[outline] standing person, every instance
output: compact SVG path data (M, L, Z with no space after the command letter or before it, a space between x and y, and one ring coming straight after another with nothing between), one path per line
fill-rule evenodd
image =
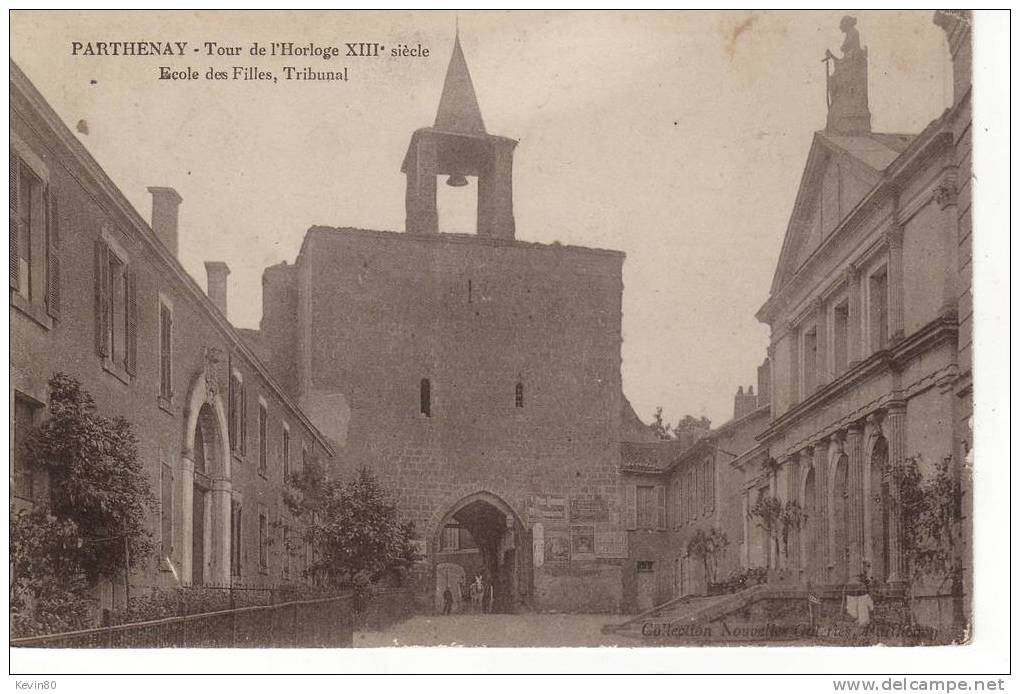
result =
M443 615L450 615L453 602L453 595L450 589L449 585L447 585L444 590L443 595Z

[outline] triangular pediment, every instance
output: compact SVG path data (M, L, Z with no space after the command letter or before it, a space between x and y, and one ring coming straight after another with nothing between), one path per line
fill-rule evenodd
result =
M773 295L794 276L798 270L824 241L831 235L881 178L881 171L899 154L871 135L851 137L834 137L820 131L814 137L784 239L771 290Z

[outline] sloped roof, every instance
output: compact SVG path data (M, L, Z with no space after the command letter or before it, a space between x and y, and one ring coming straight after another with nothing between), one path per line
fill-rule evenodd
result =
M862 135L837 135L818 130L814 135L783 242L769 294L775 294L797 271L797 260L804 233L801 222L819 185L828 157L832 155L846 156L872 188L881 182L882 173L909 145L916 136L907 134L885 133L870 133Z
M471 134L486 134L485 128L473 85L460 42L458 33L455 39L453 50L447 71L435 121L435 128L449 132Z
M899 134L877 133L850 136L830 134L823 131L819 133L820 138L827 141L838 150L849 155L877 172L883 171L909 144L914 136Z

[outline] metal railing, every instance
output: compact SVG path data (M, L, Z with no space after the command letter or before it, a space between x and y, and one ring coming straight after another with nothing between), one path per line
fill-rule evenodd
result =
M307 648L339 648L352 646L354 628L379 629L409 616L413 611L413 596L409 591L395 590L378 593L359 607L353 595L301 600L191 614L62 633L11 639L11 647L50 648L269 648L276 647Z

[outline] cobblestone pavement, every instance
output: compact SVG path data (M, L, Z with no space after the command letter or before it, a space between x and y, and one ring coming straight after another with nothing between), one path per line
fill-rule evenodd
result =
M523 614L517 615L487 614L480 615L417 616L381 631L369 632L354 632L354 647L434 646L545 647L570 646L579 647L610 646L636 646L641 644L631 639L600 633L604 624L623 621L627 618L619 615L559 614Z

